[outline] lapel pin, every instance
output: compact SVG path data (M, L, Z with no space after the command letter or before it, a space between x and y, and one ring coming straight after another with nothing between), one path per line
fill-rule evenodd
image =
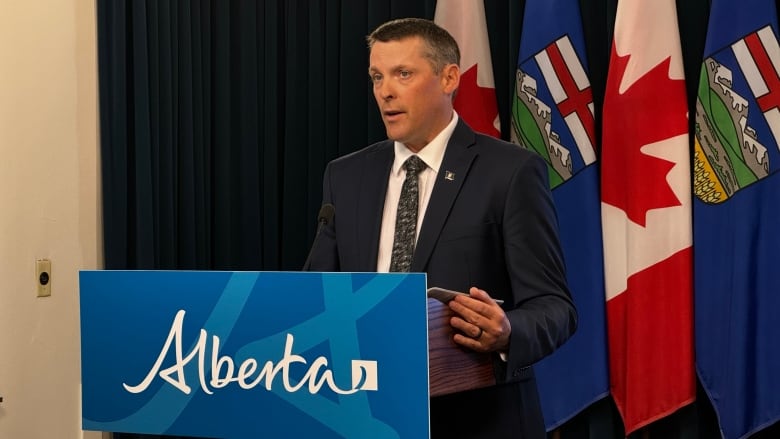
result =
M445 171L445 175L444 177L445 179L450 181L454 181L455 177L455 175L453 172L449 171Z

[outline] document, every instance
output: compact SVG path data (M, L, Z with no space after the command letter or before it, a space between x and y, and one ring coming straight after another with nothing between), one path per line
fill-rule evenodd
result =
M432 287L427 289L427 297L436 299L445 304L452 300L455 296L460 295L469 295L466 293L460 292L446 289L438 287ZM499 300L493 299L498 305L503 304L503 300Z

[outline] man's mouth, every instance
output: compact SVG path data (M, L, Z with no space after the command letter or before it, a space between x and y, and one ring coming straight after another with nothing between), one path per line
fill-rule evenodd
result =
M387 119L391 120L396 118L403 113L402 111L394 110L385 110L387 111L383 111L383 112L385 119Z

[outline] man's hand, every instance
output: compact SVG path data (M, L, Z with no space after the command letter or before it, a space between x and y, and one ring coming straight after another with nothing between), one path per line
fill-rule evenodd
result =
M455 342L463 346L479 352L504 352L508 351L511 327L508 319L503 309L484 291L472 286L468 295L459 295L449 302L449 307L456 314L450 320L451 326L461 332L455 334L453 338Z

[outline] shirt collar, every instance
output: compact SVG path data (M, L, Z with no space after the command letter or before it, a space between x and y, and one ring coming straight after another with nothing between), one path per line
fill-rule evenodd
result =
M427 166L437 173L441 165L446 148L450 138L457 124L459 117L457 113L453 109L453 116L449 124L430 142L417 153L417 156L425 162ZM402 142L394 142L395 157L392 168L393 175L398 174L404 162L414 153L407 148Z

